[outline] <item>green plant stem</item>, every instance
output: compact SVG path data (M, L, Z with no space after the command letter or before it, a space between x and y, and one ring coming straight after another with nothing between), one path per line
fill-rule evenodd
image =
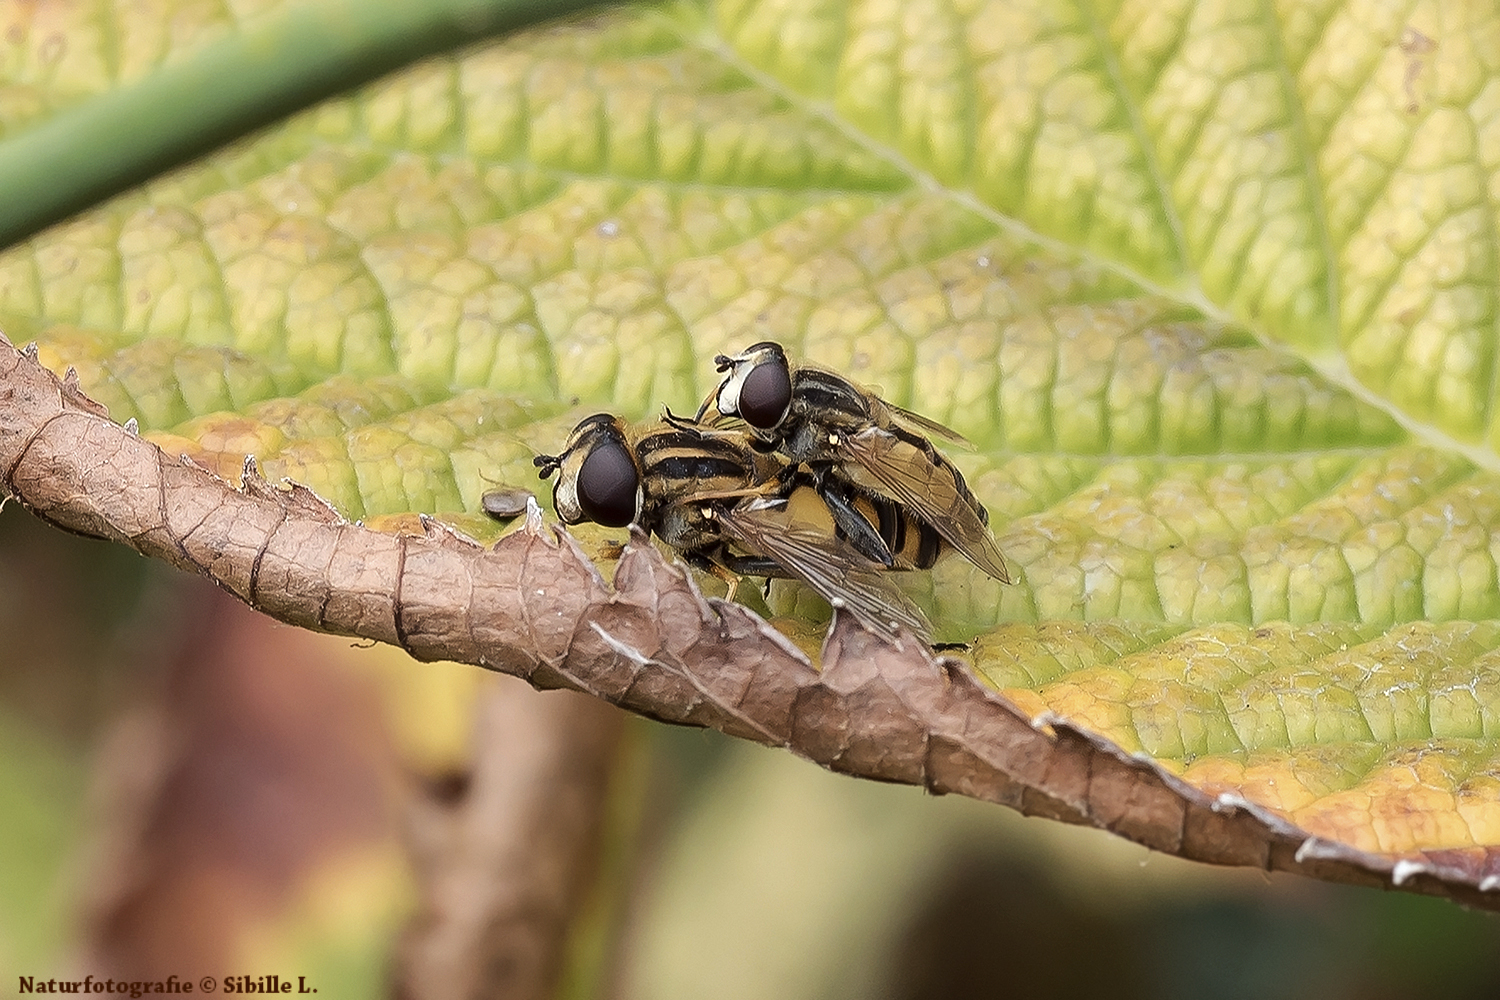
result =
M416 59L507 30L512 30L603 3L599 0L322 0L288 6L283 15L222 39L138 81L92 98L0 143L0 250L115 194L319 100L351 88Z

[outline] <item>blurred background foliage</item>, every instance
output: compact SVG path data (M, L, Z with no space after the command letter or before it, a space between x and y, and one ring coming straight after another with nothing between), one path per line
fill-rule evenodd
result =
M401 798L410 784L464 766L469 709L481 685L518 683L455 664L415 665L399 653L250 618L238 645L267 652L249 675L225 669L190 685L171 681L186 644L214 642L192 630L202 585L117 547L57 533L10 505L0 517L0 803L0 967L8 974L54 975L76 966L88 938L144 947L168 933L177 952L226 955L225 973L304 975L327 997L379 996L414 895L402 855ZM631 887L618 941L604 949L603 995L646 998L952 998L1018 996L1182 998L1486 998L1500 994L1500 920L1438 900L1183 863L1101 833L1025 818L982 803L838 777L779 752L636 720L629 750L647 765L621 768L624 795L638 804L611 833ZM155 836L173 852L104 929L90 906L110 872L109 830L122 826L121 794L152 805ZM152 712L172 717L197 771L149 787L131 783L132 762L162 754L137 723Z

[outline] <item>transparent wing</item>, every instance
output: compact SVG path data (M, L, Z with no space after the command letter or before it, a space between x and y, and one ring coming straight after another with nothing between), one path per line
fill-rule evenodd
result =
M973 448L972 443L960 434L944 425L911 411L882 400L897 422L908 425L908 429L937 436Z
M851 464L869 476L864 485L907 506L919 517L930 524L944 539L978 567L999 581L1009 583L1010 577L999 549L971 495L961 486L957 471L945 459L934 460L930 454L889 432L876 428L868 428L841 441L840 448Z
M879 568L828 534L789 524L785 518L775 516L774 508L759 507L753 500L716 513L726 533L750 551L776 560L792 577L802 580L833 605L850 613L866 629L894 638L902 626L926 643L931 643L931 626L924 614Z

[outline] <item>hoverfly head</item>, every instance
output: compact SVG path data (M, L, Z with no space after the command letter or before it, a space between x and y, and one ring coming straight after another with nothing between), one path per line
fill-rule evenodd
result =
M609 527L625 527L639 516L643 501L640 472L621 421L610 414L596 414L581 421L571 433L564 451L557 457L539 455L535 461L544 479L554 471L561 471L554 488L554 506L563 522L571 525L587 520Z
M774 342L762 342L731 358L720 356L720 370L728 372L718 391L718 408L721 414L739 417L755 429L765 431L774 429L784 420L790 409L793 394L788 360L782 347Z

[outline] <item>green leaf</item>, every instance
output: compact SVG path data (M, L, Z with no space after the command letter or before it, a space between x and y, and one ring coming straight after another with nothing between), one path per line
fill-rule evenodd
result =
M694 406L713 383L713 354L766 338L881 389L893 401L953 426L977 445L953 456L985 503L1019 582L1004 588L955 558L907 581L948 640L971 641L975 668L1029 711L1072 720L1172 768L1203 789L1249 796L1316 834L1375 852L1444 860L1479 880L1500 831L1495 801L1500 524L1495 385L1500 15L1490 5L1461 3L1410 12L1334 3L1284 7L913 3L888 6L730 1L615 13L418 65L116 200L0 256L0 326L15 340L35 337L49 366L77 366L84 389L161 442L233 475L250 452L268 475L306 482L354 518L436 512L477 531L480 494L498 484L534 485L531 454L555 448L580 414L607 407L637 419ZM4 157L49 110L117 84L100 59L72 53L48 76L46 8L15 6L1 63ZM213 22L162 45L186 59L237 24ZM771 604L798 620L819 615L808 595L780 588Z

